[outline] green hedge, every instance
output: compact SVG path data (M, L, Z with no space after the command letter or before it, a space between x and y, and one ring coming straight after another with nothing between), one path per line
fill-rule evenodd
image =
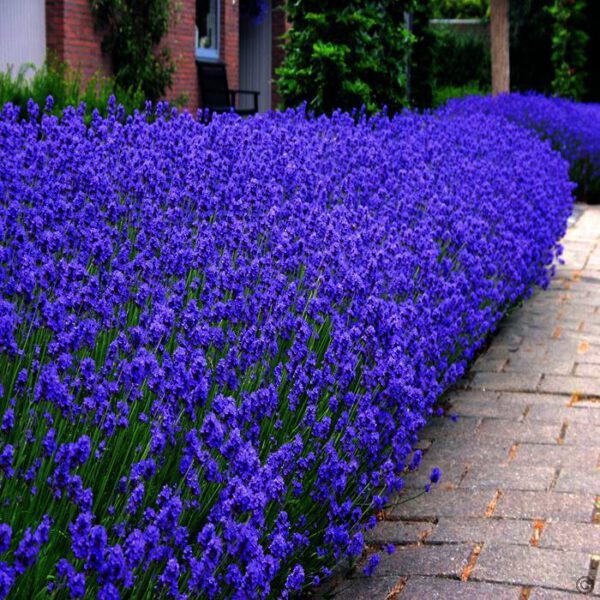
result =
M487 38L473 33L457 32L446 26L433 27L434 37L434 50L433 73L436 86L462 86L475 83L484 88L489 87L491 68L489 42Z
M39 105L44 106L49 95L55 100L51 113L59 116L67 106L79 106L83 101L85 105L86 121L91 118L92 112L96 109L101 114L105 116L109 97L115 95L119 103L123 105L126 114L132 114L135 109L142 108L144 103L144 96L140 89L124 89L114 83L113 79L97 75L92 77L84 86L81 73L55 61L51 61L37 69L32 65L24 65L16 74L11 71L0 72L0 107L9 102L24 108L30 99Z

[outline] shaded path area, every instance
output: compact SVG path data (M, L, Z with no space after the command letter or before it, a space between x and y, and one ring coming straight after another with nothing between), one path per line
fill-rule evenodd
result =
M422 489L433 466L442 468L442 481L427 495L387 510L369 538L367 555L393 543L394 554L381 553L381 561L374 577L365 578L362 569L368 559L366 555L351 577L337 581L335 600L384 599L434 599L555 600L586 597L580 592L588 590L591 597L600 596L600 207L587 207L565 238L565 265L561 266L549 290L539 292L505 321L487 351L474 364L460 389L447 396L458 422L436 418L422 431L420 444L424 457L420 470L406 477L407 488Z

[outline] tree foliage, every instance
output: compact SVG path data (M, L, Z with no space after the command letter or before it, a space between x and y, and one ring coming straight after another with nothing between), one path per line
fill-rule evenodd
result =
M163 96L166 90L171 84L175 67L168 48L160 44L167 32L172 15L171 0L91 0L92 10L95 16L97 25L104 33L102 49L111 56L115 82L124 88L139 87L148 99L156 100Z
M330 113L337 108L349 110L364 105L369 113L374 113L386 104L392 113L406 105L407 69L408 51L412 38L405 23L406 2L390 0L354 0L341 4L335 0L290 0L287 5L287 13L292 26L287 35L285 63L277 70L279 90L285 106L296 106L306 100L309 109L319 113Z
M433 18L446 18L450 19L461 18L483 18L489 15L489 0L431 0L432 10L432 14Z
M589 37L585 30L584 21L586 6L586 0L554 0L548 10L553 20L552 37L552 62L554 69L554 78L552 82L552 88L555 94L577 100L585 94L586 68L586 47Z
M553 68L551 60L551 53L553 20L547 8L553 0L523 0L511 2L509 15L510 29L510 68L511 90L516 91L526 91L533 90L546 94L551 93L551 84L553 77Z
M414 39L410 52L410 99L413 106L421 109L431 107L433 96L433 84L434 78L433 65L435 38L429 23L432 8L430 0L413 0L409 6L412 17L412 32Z

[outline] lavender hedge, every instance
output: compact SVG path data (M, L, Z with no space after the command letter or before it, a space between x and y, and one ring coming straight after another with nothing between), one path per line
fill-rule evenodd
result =
M548 139L570 164L570 176L578 185L578 194L584 199L600 200L600 104L588 104L531 93L524 94L512 93L495 97L487 96L471 96L461 99L452 100L441 110L441 114L470 114L475 111L502 116L514 123L534 131L544 139Z
M548 281L572 204L567 162L534 135L497 117L478 114L448 118L410 114L357 120L343 113L312 119L295 110L242 120L233 115L216 116L208 126L159 104L152 123L141 114L125 119L115 107L86 128L82 111L66 110L61 122L30 104L30 118L20 121L17 110L6 104L0 116L0 382L0 597L83 597L280 598L318 582L336 561L362 552L364 528L374 527L374 515L402 485L402 471L419 463L411 448L441 392L456 380L508 307Z

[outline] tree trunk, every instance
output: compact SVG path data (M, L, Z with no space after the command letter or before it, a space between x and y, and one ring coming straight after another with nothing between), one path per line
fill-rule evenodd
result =
M509 0L491 0L490 10L491 24L491 51L492 73L492 91L494 95L501 93L510 91L509 58L509 19L508 14L509 4Z

